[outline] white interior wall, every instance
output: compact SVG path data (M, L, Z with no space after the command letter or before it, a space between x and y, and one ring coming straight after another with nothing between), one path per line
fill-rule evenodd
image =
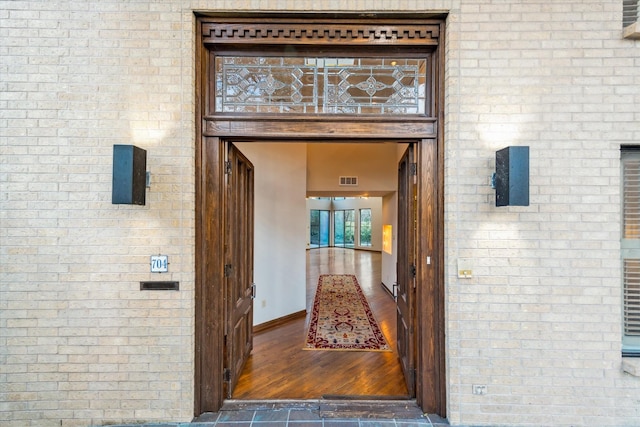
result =
M305 309L306 275L305 249L309 246L309 209L356 209L356 249L382 251L382 199L378 197L349 199L336 201L306 200L307 184L306 175L322 176L322 168L307 167L307 147L319 144L263 143L235 143L235 145L253 162L255 170L255 225L254 248L254 280L256 284L256 299L254 305L254 325L261 324ZM372 208L372 246L362 247L358 245L359 226L358 215L361 208ZM360 147L369 147L368 159L376 165L382 161L393 165L379 148L381 144L367 144ZM375 176L377 168L361 169L361 177ZM344 152L337 151L342 158L353 154L347 146L352 144L342 144Z
M333 144L308 144L307 160L308 164L307 186L308 194L316 196L323 196L354 195L381 196L396 190L395 181L397 173L397 165L391 161L395 156L397 144L393 143L377 143L373 144L361 143L335 143ZM358 176L358 186L351 187L339 185L339 176Z
M381 260L381 277L382 283L389 291L393 293L393 285L397 279L397 271L396 267L397 257L397 191L386 196L382 200L382 225L391 225L392 229L391 239L392 239L391 253L388 253L383 250Z
M304 234L307 234L308 218L305 199L306 185L306 144L266 143L237 143L238 148L251 160L255 168L255 219L254 252L254 280L256 284L256 298L254 304L254 325L264 323L305 309L306 281L306 259Z

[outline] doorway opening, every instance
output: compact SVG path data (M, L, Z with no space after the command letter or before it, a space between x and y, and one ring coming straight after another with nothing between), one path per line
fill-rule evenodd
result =
M255 166L256 202L255 276L256 292L254 315L260 331L254 334L253 352L230 397L234 399L281 399L320 398L328 396L359 396L379 399L392 397L413 398L406 386L396 347L396 304L392 295L395 290L397 257L396 248L382 252L382 222L393 224L394 233L398 232L397 217L398 162L407 145L393 142L371 144L348 141L340 143L316 142L306 143L314 149L305 150L304 144L294 143L245 142L236 144ZM392 351L379 352L363 351L330 351L304 350L304 338L317 284L320 274L355 274ZM307 209L316 206L333 205L335 210L342 213L349 208L358 219L350 235L361 250L339 247L317 249L305 247L305 233L313 234L306 223ZM333 183L334 172L328 166L310 159L305 169L306 156L322 157L324 151L339 164L338 158L343 157L344 166L357 171L361 179L361 185L346 192L336 193L339 189L322 187L324 178ZM304 200L305 196L326 195L330 192L339 196L336 200ZM372 211L374 230L370 230ZM302 163L303 169L292 164ZM413 332L406 339L414 339Z
M279 16L259 14L198 16L197 80L196 161L195 414L218 411L229 393L224 387L235 359L222 349L241 348L250 332L247 320L230 321L230 295L251 298L254 287L244 282L229 294L229 287L239 268L249 266L246 252L240 251L233 264L228 261L230 235L235 237L232 205L246 210L246 200L234 201L238 194L227 187L228 141L342 141L375 142L382 141L415 142L415 158L404 163L405 180L415 187L403 198L409 216L405 222L415 227L414 240L407 255L415 261L403 266L406 296L400 309L407 320L402 341L408 343L404 351L412 360L402 362L408 387L414 386L416 391L408 391L424 411L446 416L446 386L444 365L443 218L443 119L444 16L385 15L361 17L357 15L317 16ZM323 74L325 90L322 97L310 96L309 87L317 87L318 68L333 70ZM341 85L340 80L353 90L346 97L334 96ZM353 95L366 100L366 108L353 110ZM369 75L339 71L353 66L369 70ZM391 78L397 83L385 80L389 70L402 70ZM276 68L265 66L260 58L277 62ZM367 58L354 65L351 58ZM220 92L226 81L230 84L227 90ZM258 92L258 98L245 97ZM245 75L257 76L246 81ZM404 60L399 66L394 58Z

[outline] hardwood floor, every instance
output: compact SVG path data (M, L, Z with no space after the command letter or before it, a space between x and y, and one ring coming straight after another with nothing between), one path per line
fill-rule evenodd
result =
M364 398L408 397L404 378L397 358L396 343L396 311L394 299L381 286L381 254L377 252L359 251L337 248L324 248L307 250L307 313L312 303L318 276L325 273L346 274L355 274L365 294L382 331L392 347L394 352L328 351L302 350L306 331L306 319L302 317L290 321L285 324L257 333L254 337L254 349L233 393L233 399L315 399L326 397L358 396Z

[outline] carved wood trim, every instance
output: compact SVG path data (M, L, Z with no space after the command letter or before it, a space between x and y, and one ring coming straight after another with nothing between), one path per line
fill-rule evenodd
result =
M401 139L410 138L435 138L437 133L435 120L424 119L413 121L385 121L378 119L352 121L342 120L304 120L300 118L292 118L288 120L266 120L246 119L226 120L221 117L214 120L205 120L203 132L205 136L255 138L304 139L316 139L339 138L366 139L387 138L392 137Z
M289 22L277 23L215 23L207 22L202 25L203 40L204 44L285 44L290 45L316 43L328 43L342 45L378 45L382 44L407 45L437 45L440 34L440 26L436 24L408 24L386 25L358 24L337 24L319 23L293 24Z

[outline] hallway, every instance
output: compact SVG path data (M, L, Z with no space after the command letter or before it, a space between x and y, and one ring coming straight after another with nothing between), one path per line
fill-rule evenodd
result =
M396 312L394 300L381 285L381 254L377 252L360 251L338 248L323 248L307 250L307 312L312 304L318 275L330 273L356 275L382 331L392 347L394 352L328 351L315 351L303 350L306 329L305 318L301 316L282 325L255 334L253 351L233 393L233 399L309 399L351 397L374 398L407 398L407 390L396 352Z

